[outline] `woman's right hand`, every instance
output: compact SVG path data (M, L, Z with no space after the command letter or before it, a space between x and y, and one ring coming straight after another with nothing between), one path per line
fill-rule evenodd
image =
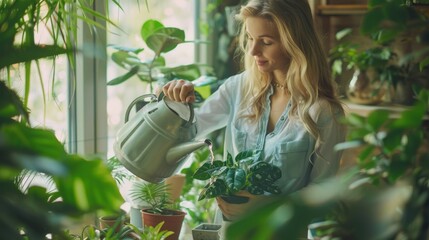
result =
M191 103L195 102L195 99L194 86L191 82L183 80L173 80L164 85L162 89L165 96L166 96L172 100L185 103Z

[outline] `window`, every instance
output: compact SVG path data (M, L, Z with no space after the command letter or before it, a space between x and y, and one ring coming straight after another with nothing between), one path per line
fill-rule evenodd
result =
M112 4L109 7L110 18L119 26L119 29L108 25L107 38L107 43L117 45L137 48L142 47L147 49L140 35L140 29L144 22L149 19L154 19L160 21L165 27L176 27L185 30L186 40L195 40L195 34L194 0L178 0L176 1L148 1L148 8L140 1L124 1L120 2L123 10L119 9L116 5ZM121 84L107 87L108 94L107 99L108 141L108 156L113 156L113 145L116 133L124 123L125 112L131 101L141 95L150 93L149 86L145 83L134 77ZM194 44L190 43L180 44L176 49L164 55L168 66L172 66L184 64L189 64L194 62ZM108 48L107 71L107 81L108 81L126 72L111 60L110 55L113 49ZM153 57L151 51L143 50L140 55L141 59L149 59Z

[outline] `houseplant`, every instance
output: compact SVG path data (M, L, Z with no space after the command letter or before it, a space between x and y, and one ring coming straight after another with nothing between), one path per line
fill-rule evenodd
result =
M76 218L84 214L99 211L113 212L123 202L116 185L102 159L98 158L88 158L66 152L63 143L58 140L51 129L35 127L30 124L30 111L27 106L29 92L28 87L34 80L30 74L31 64L41 59L52 58L58 55L67 53L73 55L73 30L64 34L63 29L76 30L75 19L80 18L89 23L93 23L92 17L96 16L108 20L104 15L88 8L92 1L82 1L72 4L66 4L62 1L50 2L42 0L16 1L12 0L0 2L0 26L2 33L0 37L0 70L5 79L0 80L0 150L1 156L0 167L2 171L0 178L0 187L2 191L0 198L0 210L3 214L0 218L0 239L45 239L47 234L51 234L55 238L63 238L65 234L64 229L68 220ZM8 74L11 69L22 64L25 69L25 92L20 95L10 87L10 83L15 80ZM36 32L39 25L45 25L53 31L48 31L52 38L52 44L39 44L35 39ZM48 178L54 189L31 183L36 177ZM71 8L83 10L77 14Z
M165 222L161 229L171 231L174 233L166 239L175 239L177 240L180 234L182 224L184 220L186 213L179 210L178 204L171 201L171 198L168 191L169 185L161 183L138 182L136 187L130 191L130 197L136 200L139 199L148 204L147 208L142 209L141 212L144 226L152 226L154 227L161 222Z
M164 223L162 222L153 227L149 226L144 229L138 228L131 224L125 224L117 226L111 226L103 228L101 227L98 228L92 225L85 226L80 235L78 236L72 234L71 239L88 240L125 240L127 239L132 240L136 239L143 240L165 240L169 236L173 234L173 232L165 230L161 230Z
M116 50L111 56L112 60L118 65L126 70L126 73L111 80L106 84L111 85L115 85L125 82L135 75L140 80L149 84L151 93L154 92L154 88L153 83L159 82L161 84L173 79L178 78L189 80L193 80L199 77L203 70L208 71L209 67L196 63L171 67L167 66L165 59L162 55L173 50L180 44L189 43L185 38L185 32L178 28L170 27L166 27L160 22L153 19L149 19L143 23L141 30L141 36L148 49L153 52L153 56L151 60L142 59L139 55L145 48L136 48L113 45L110 46Z
M262 161L258 161L261 150L248 150L238 153L234 159L231 154L227 153L227 158L225 161L219 160L210 161L206 162L194 172L193 178L200 180L209 180L209 182L200 193L198 201L199 200L221 196L225 201L246 202L248 198L233 195L241 190L245 190L252 194L259 195L268 192L274 194L279 194L280 190L278 186L274 185L275 181L281 177L281 171L278 167Z
M393 82L397 74L397 68L394 64L396 54L389 46L379 45L374 45L366 49L358 44L346 41L342 43L341 41L353 31L348 28L342 30L336 34L336 38L341 43L330 49L329 56L331 62L333 77L343 74L343 69L352 71L353 75L346 90L347 96L350 100L359 104L377 104L383 101L383 97L387 94L389 86L393 85Z

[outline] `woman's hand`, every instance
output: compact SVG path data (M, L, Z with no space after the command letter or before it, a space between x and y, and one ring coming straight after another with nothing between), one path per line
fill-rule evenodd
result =
M194 85L191 83L187 81L183 80L173 80L164 85L162 89L165 96L166 96L172 100L185 103L191 103L195 102Z
M235 203L229 203L224 200L220 197L216 198L217 203L224 216L229 220L234 220L240 217L241 216L253 206L260 202L262 200L267 198L267 196L261 195L253 195L246 191L241 191L235 194L237 196L241 196L248 197L249 201L245 203L233 204Z

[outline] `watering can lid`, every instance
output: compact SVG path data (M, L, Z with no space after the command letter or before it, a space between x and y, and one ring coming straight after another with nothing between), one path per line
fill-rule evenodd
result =
M190 108L191 107L186 104L183 104L183 103L171 100L169 98L165 97L164 98L165 104L180 117L186 121L189 121L191 117L191 113ZM194 117L192 120L192 124L193 123L196 121Z

